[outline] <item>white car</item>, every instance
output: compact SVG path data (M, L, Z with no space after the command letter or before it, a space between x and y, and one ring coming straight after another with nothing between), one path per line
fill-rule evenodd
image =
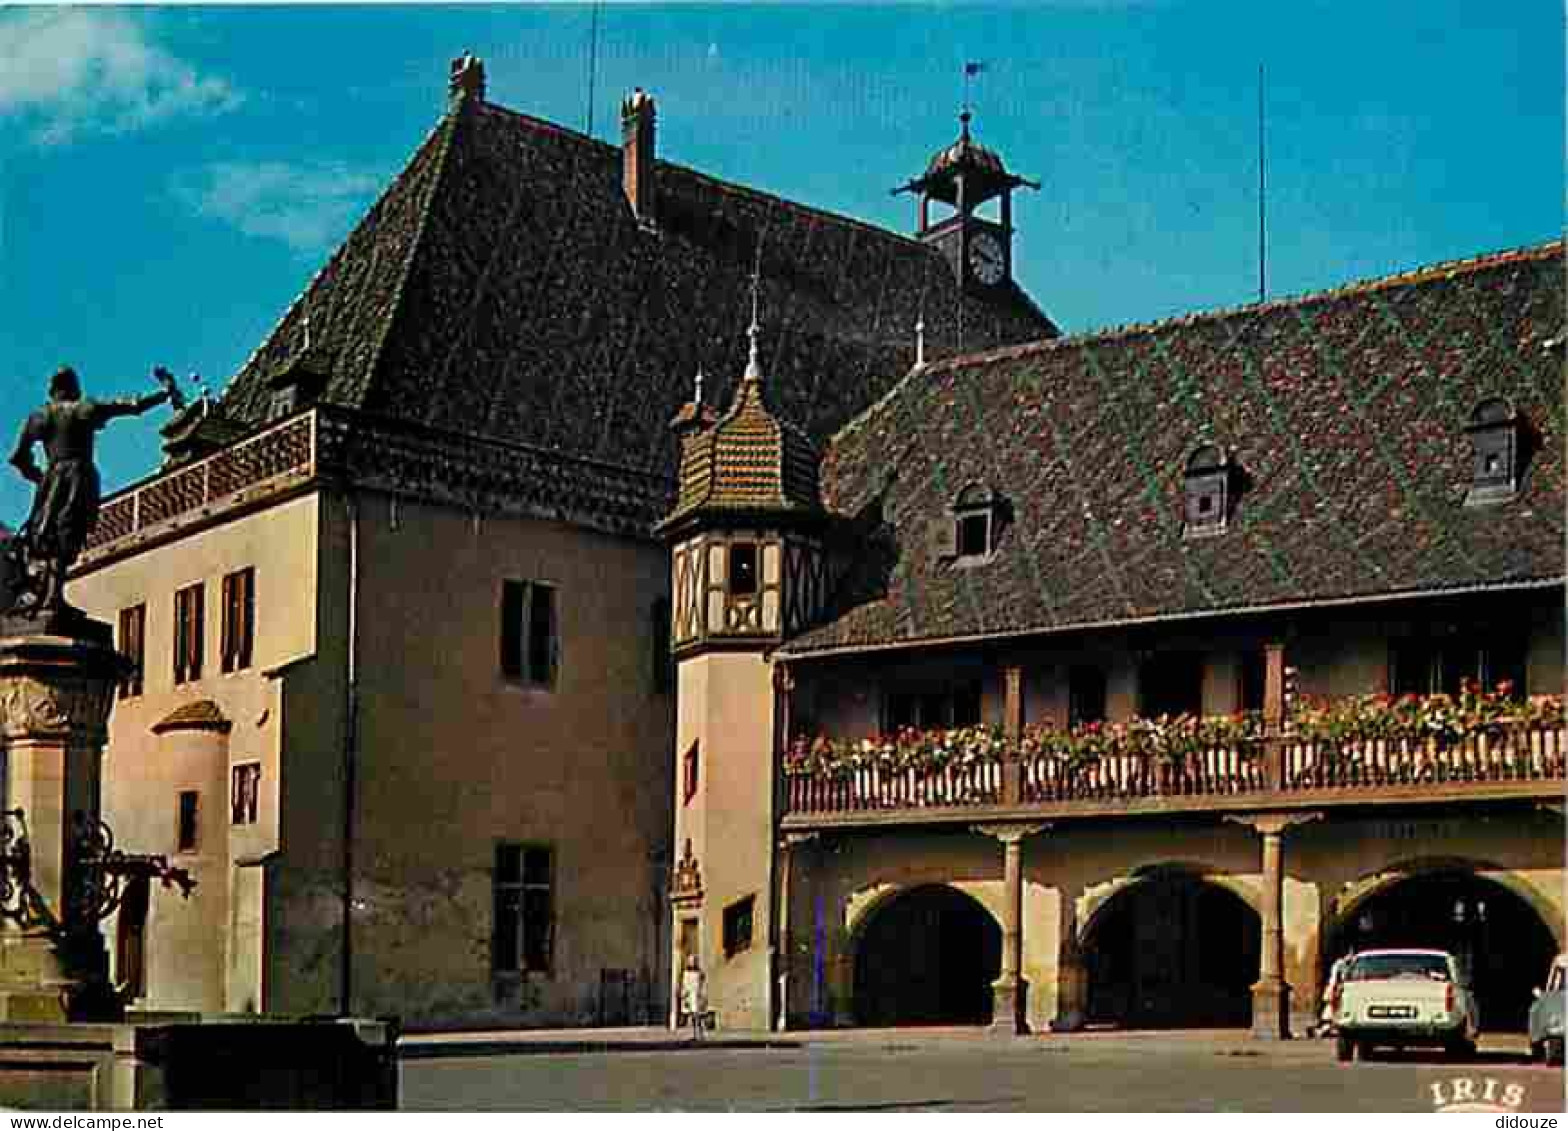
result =
M1349 964L1332 1003L1337 1035L1336 1056L1342 1062L1364 1057L1374 1047L1438 1046L1457 1056L1473 1056L1478 1030L1478 1015L1475 1000L1453 956L1443 950L1389 949L1360 952Z

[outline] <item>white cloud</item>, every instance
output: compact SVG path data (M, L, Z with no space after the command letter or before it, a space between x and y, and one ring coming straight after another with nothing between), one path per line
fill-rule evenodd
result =
M324 249L344 234L350 222L384 179L377 173L354 169L339 163L219 162L178 178L173 183L174 195L203 216L228 223L249 236L280 240L297 252L308 253Z
M222 112L238 105L242 96L223 78L199 74L190 64L168 53L150 39L142 20L120 11L82 8L29 8L0 13L0 117L15 116L32 123L34 139L43 144L61 144L82 133L130 131L178 115Z

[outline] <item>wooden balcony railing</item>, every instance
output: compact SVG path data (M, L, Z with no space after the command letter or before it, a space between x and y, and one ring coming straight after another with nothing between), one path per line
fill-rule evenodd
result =
M1402 738L1332 743L1299 739L1288 734L1202 750L1182 760L1158 760L1140 756L1113 756L1077 763L1045 753L1021 758L999 755L932 769L869 765L845 771L785 773L788 813L804 815L997 806L1039 806L1092 802L1172 801L1180 809L1180 799L1233 799L1250 805L1272 799L1355 800L1395 787L1441 787L1462 797L1466 785L1561 783L1565 774L1565 733L1561 724L1502 724L1455 740Z

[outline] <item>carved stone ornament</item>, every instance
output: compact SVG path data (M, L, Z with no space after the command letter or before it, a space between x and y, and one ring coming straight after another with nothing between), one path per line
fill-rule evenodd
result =
M43 637L0 637L0 736L7 740L44 738L103 743L115 688L129 663L111 649L94 643Z
M686 838L682 855L675 865L670 893L672 902L687 902L700 900L702 893L702 884L700 866L693 852L691 838Z

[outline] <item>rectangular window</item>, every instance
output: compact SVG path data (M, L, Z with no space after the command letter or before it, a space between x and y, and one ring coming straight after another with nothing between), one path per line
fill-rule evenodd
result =
M945 729L978 725L981 718L981 687L978 680L956 682L948 687L916 690L897 690L889 692L885 697L883 731L890 732L910 727L922 730Z
M119 610L118 651L134 665L119 686L118 697L126 700L143 694L143 675L145 660L145 637L146 607L143 603Z
M757 549L756 543L732 543L729 548L728 565L728 592L733 595L754 595L758 590Z
M1105 721L1107 695L1105 674L1100 668L1084 665L1076 665L1069 669L1069 727L1075 728L1086 724Z
M502 585L500 649L500 664L503 678L546 688L555 684L558 670L558 637L555 587L544 583L507 580Z
M492 947L492 968L499 973L532 972L548 973L551 968L553 940L553 851L547 847L505 843L496 845L494 880L494 921Z
M255 569L248 567L224 577L222 583L222 629L221 634L222 656L222 671L226 673L245 669L251 665L254 634L255 604Z
M1261 649L1251 649L1240 654L1239 661L1238 684L1238 707L1244 711L1260 711L1264 708L1266 689L1266 653Z
M699 743L694 741L683 757L682 780L683 804L689 803L696 794L699 782L700 764Z
M198 839L198 791L186 790L178 793L176 852L192 852L196 850Z
M726 956L732 956L750 948L753 940L753 929L755 896L748 896L743 899L726 907L723 913L723 945Z
M1390 691L1396 695L1458 694L1466 680L1477 680L1485 691L1493 692L1505 683L1510 694L1518 698L1526 692L1526 646L1524 640L1518 636L1469 634L1462 633L1435 639L1419 637L1393 641L1390 651Z
M959 557L982 557L990 554L990 512L986 512L961 516L957 520L957 553Z
M204 587L201 582L178 590L175 595L174 682L180 684L201 679L203 648Z
M1145 718L1157 718L1163 716L1200 715L1202 711L1203 662L1200 656L1189 653L1157 653L1142 664L1139 674L1140 715Z
M261 774L260 762L236 765L232 768L231 803L231 824L236 825L257 824L259 807L259 786Z

